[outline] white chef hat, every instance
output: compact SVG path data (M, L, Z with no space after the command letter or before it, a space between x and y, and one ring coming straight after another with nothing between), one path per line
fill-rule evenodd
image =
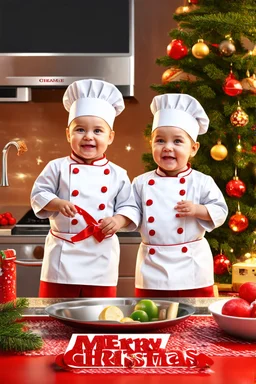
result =
M76 81L69 85L63 96L63 104L65 109L69 112L68 125L69 126L73 119L80 116L96 116L101 118L107 122L111 129L113 129L114 119L118 115L123 111L125 107L123 97L121 93L113 84L97 79L85 79Z
M172 126L180 128L187 132L196 143L198 134L203 134L207 132L209 124L209 119L200 103L192 96L185 94L162 94L154 97L150 106L151 111L154 116L153 120L152 131L161 126Z

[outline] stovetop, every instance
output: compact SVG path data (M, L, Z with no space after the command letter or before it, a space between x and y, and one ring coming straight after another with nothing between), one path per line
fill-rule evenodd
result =
M47 235L49 231L50 227L49 219L41 219L35 216L35 215L32 209L31 209L18 221L14 228L12 228L11 234L14 235L38 235L40 236Z

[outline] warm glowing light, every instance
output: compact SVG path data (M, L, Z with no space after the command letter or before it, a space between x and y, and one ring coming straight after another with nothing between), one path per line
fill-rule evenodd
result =
M17 179L24 180L27 178L27 175L26 175L22 173L17 173L16 175Z
M131 151L133 149L129 143L125 148L127 152L128 150L128 152Z
M43 161L39 155L36 159L37 165L41 165L39 164L43 163Z

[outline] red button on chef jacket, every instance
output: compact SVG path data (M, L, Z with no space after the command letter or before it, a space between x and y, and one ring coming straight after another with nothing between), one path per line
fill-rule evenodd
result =
M109 169L105 169L104 172L105 175L107 175L111 172L110 171Z
M73 190L72 192L72 196L74 196L74 197L79 195L79 191L77 190Z
M78 174L79 173L79 169L78 168L74 168L73 171L74 174Z
M106 193L107 191L107 187L105 186L104 185L101 189L102 194L103 193Z
M100 210L104 210L105 208L105 204L100 204L99 207Z

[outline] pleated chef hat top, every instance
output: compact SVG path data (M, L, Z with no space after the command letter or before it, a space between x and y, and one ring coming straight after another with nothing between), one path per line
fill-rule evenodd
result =
M112 130L115 118L115 117L123 111L125 107L123 97L121 93L113 84L97 79L87 79L76 81L69 85L64 94L63 101L64 108L69 112L68 125L69 126L73 119L80 116L96 116L101 118L107 122Z
M151 111L154 116L153 120L152 131L161 126L171 126L180 128L187 132L196 143L198 135L206 133L209 125L209 119L200 103L192 96L185 94L162 94L154 97L150 106Z

